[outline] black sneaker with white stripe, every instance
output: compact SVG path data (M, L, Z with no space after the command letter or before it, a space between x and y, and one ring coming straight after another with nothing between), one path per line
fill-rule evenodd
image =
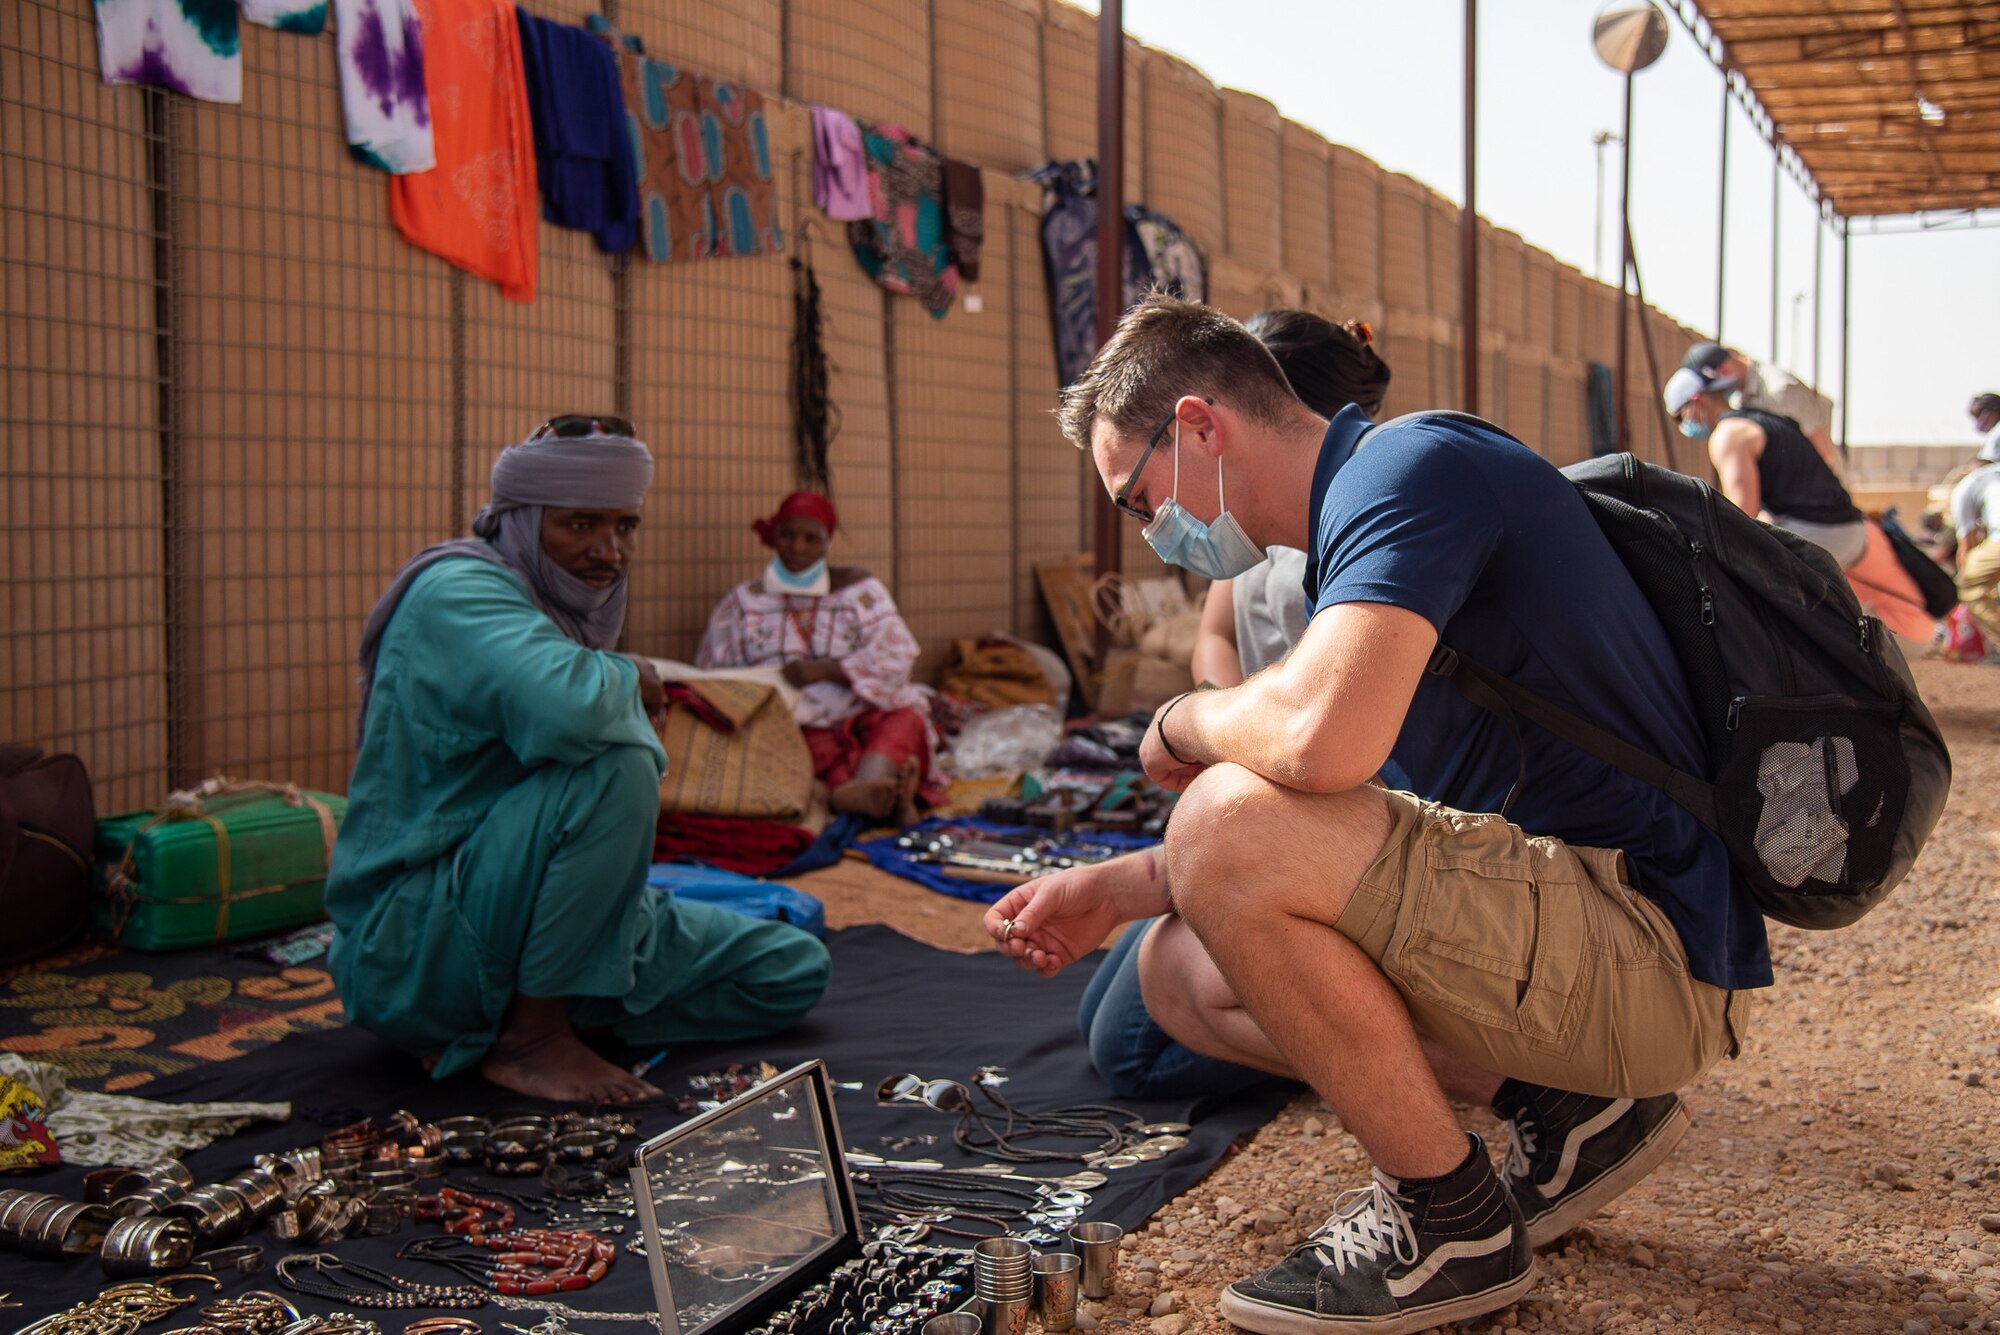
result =
M1322 1332L1368 1332L1372 1335L1404 1335L1491 1312L1512 1303L1534 1285L1534 1263L1519 1209L1495 1173L1477 1136L1468 1136L1472 1148L1465 1163L1446 1177L1398 1182L1377 1170L1373 1186L1342 1194L1332 1217L1273 1268L1229 1286L1220 1299L1221 1315L1238 1326L1261 1335L1318 1335Z
M1506 1180L1527 1224L1530 1243L1535 1249L1551 1244L1651 1173L1676 1147L1690 1125L1689 1114L1676 1093L1640 1099L1615 1099L1567 1092L1508 1079L1493 1100L1494 1110L1509 1121L1510 1143L1505 1163Z

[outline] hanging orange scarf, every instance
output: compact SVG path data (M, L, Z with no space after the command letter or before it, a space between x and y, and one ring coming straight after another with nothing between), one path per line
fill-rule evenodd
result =
M529 302L535 297L538 261L538 203L533 138L515 9L510 0L413 0L423 23L426 75L437 163L434 170L390 177L392 219L406 239L477 276L496 282L510 300Z

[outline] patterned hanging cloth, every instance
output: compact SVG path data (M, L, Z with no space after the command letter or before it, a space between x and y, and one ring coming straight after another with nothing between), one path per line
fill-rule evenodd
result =
M862 125L874 217L849 223L850 238L860 265L878 284L893 292L914 295L934 317L942 318L957 295L960 277L952 256L944 194L943 158L900 127L882 124Z
M206 101L241 103L241 63L237 5L234 0L95 0L102 78L109 84L133 83L157 85Z
M638 37L619 33L602 15L592 15L587 25L613 47L640 172L638 190L645 255L654 262L774 253L784 249L762 94L726 81L709 78L647 56Z
M393 174L422 173L436 166L421 17L411 0L334 0L337 25L337 54L347 141L355 159ZM298 0L265 0L269 3L292 4Z

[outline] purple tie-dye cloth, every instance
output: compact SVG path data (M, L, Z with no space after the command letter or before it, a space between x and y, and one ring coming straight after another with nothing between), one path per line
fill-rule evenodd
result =
M358 160L392 174L407 174L431 170L436 164L425 72L422 24L417 9L407 0L334 0L342 100L350 150Z
M101 72L104 82L154 84L207 101L241 103L241 61L236 0L96 0L95 9L100 45Z

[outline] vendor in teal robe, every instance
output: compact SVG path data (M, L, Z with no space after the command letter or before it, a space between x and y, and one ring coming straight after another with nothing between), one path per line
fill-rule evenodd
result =
M612 650L624 622L628 570L654 461L629 424L615 418L558 417L500 455L492 470L492 501L474 520L474 537L427 547L402 568L362 632L363 705L358 755L327 885L326 908L337 929L329 964L350 1021L425 1059L439 1078L476 1065L489 1081L516 1092L556 1100L624 1102L659 1092L585 1045L577 1031L605 1028L623 1042L649 1048L687 1041L748 1039L788 1027L821 999L829 972L825 949L806 931L672 898L646 884L666 757L649 716L663 697L649 666Z

